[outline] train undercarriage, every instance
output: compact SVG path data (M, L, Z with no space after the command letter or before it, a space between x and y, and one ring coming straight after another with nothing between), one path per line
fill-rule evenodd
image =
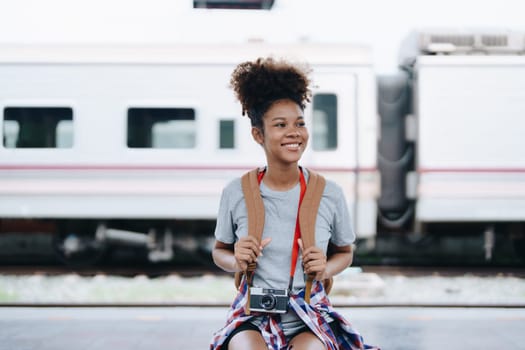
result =
M0 263L5 265L50 264L64 265L75 268L99 266L132 266L137 265L185 267L190 266L213 267L211 252L214 243L213 232L215 222L211 220L192 221L142 220L4 220L0 222L0 245L4 247L0 254ZM394 230L383 228L374 238L358 239L355 243L354 265L390 265L449 266L525 266L525 225L520 223L427 223L418 227L425 231L402 229Z

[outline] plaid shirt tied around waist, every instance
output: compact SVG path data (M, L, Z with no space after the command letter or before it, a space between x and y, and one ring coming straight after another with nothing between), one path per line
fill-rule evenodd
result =
M345 318L333 309L321 283L314 280L310 304L306 304L304 298L304 290L290 296L289 306L305 324L324 344L328 350L350 350L373 349L379 350L379 348L364 344L362 336L357 332ZM214 334L210 346L210 350L223 350L222 345L230 334L239 326L253 317L263 315L263 319L259 327L261 333L270 350L286 350L288 345L280 320L280 315L254 312L246 316L244 307L246 303L248 286L244 279L227 315L227 321L225 326ZM328 323L323 316L323 312L327 313L339 324L341 331L337 338L332 331Z

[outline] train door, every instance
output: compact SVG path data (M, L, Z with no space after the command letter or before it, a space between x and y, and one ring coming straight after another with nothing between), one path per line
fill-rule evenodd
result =
M309 127L310 136L309 147L303 158L304 164L318 171L341 186L347 199L349 209L354 219L355 228L359 227L356 221L357 213L357 172L358 166L356 98L356 77L354 72L350 71L343 72L333 69L321 69L317 68L313 77L312 101L306 112L307 123Z

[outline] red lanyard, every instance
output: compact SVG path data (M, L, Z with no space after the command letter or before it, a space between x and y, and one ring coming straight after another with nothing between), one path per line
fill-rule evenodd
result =
M289 284L289 290L291 290L293 286L293 282L298 256L299 249L298 240L301 236L300 226L299 221L299 213L306 189L306 182L301 168L300 170L300 195L295 228L291 261L290 277ZM260 185L265 173L265 170L258 173L258 181Z

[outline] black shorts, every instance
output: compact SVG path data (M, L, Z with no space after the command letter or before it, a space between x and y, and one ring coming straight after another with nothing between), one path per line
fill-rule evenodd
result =
M249 321L245 322L238 327L230 334L222 345L222 349L228 350L228 346L230 341L234 335L243 331L252 330L256 331L260 333L260 329ZM333 321L329 323L330 328L337 338L339 334L339 327L336 321ZM289 336L289 340L293 338L299 334L310 331L310 329L305 325L302 329Z

